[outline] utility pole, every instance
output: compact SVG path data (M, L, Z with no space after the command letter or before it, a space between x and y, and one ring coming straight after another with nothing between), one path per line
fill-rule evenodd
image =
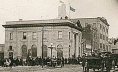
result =
M91 56L93 52L93 45L94 33L93 29L90 31L92 31L91 34L93 36L90 37L91 43Z
M42 28L42 69L43 67L43 43L44 31L44 25Z

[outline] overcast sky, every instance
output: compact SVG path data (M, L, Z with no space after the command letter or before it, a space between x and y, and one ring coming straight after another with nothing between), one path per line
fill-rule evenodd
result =
M5 39L5 29L1 26L4 25L6 21L12 21L20 19L27 20L33 20L37 19L36 20L44 19L48 19L52 18L50 19L57 18L58 16L58 6L60 5L59 0L0 0L0 32L1 36L0 39L0 43L4 43ZM117 32L118 28L117 29L118 25L118 0L62 0L67 6L68 9L69 5L68 1L69 1L71 6L76 9L76 12L74 13L70 12L70 14L71 18L92 17L105 17L108 21L108 22L110 25L109 33L109 37L118 37L118 30ZM68 10L67 12L69 12Z

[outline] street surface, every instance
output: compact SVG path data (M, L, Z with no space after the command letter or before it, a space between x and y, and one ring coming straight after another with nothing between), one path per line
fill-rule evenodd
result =
M65 66L61 68L61 67L54 68L50 67L46 67L46 65L43 69L41 66L20 66L9 68L11 67L0 67L0 72L84 72L82 70L82 66L78 65L65 65ZM93 72L91 69L90 72ZM113 72L113 70L110 71ZM118 72L118 71L114 71L117 72ZM98 72L97 70L96 72Z
M62 67L51 68L53 67L47 67L45 65L43 69L41 66L20 66L9 68L11 67L0 67L0 72L82 72L82 67L79 65L65 65L65 66L61 68Z

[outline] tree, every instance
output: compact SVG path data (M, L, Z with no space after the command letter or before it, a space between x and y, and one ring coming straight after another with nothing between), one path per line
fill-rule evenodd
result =
M90 40L88 41L92 40L92 34L91 25L87 25L87 26L83 28L82 35L83 39Z
M114 44L115 46L118 41L118 39L117 39L115 41L114 39Z
M82 38L85 40L85 44L89 44L91 47L91 54L94 49L92 49L97 47L97 45L96 40L97 42L96 38L97 40L97 28L90 27L92 26L89 24L87 26L83 28L82 34Z

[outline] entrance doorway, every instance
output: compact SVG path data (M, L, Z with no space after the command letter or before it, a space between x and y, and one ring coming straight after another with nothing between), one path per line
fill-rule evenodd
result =
M57 57L59 58L63 57L63 49L62 45L58 45L57 48Z
M36 45L32 45L31 50L32 57L37 57L37 49Z
M47 57L47 46L45 44L43 47L43 58Z
M27 46L25 45L24 44L21 48L22 53L21 51L22 55L22 58L27 58Z

